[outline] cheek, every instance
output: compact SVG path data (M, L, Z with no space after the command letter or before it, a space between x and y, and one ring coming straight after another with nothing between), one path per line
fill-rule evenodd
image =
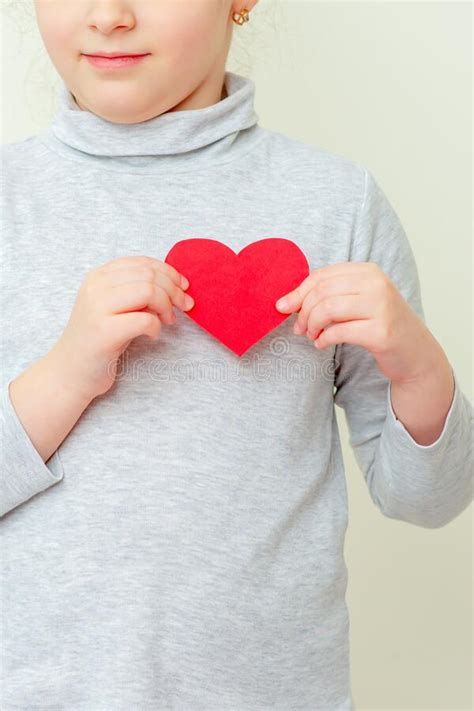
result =
M201 62L206 62L206 57L211 58L222 44L226 29L227 5L220 0L166 0L157 6L153 19L149 16L147 26L157 28L152 40L157 54L182 64Z
M82 18L77 5L68 7L67 12L64 12L64 4L54 0L50 0L50 2L38 4L37 18L38 26L41 35L46 49L51 58L55 64L60 63L64 64L69 59L74 56L79 54L80 49L77 45L77 28L81 26Z

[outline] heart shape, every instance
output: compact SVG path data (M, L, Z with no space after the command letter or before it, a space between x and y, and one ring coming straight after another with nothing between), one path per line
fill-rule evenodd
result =
M308 261L299 247L287 238L267 238L248 244L238 254L218 240L203 238L190 238L176 242L164 259L189 280L189 286L186 292L192 296L195 302L194 307L184 313L192 319L201 327L240 357L252 346L292 314L281 314L274 305L278 298L297 287L309 273Z

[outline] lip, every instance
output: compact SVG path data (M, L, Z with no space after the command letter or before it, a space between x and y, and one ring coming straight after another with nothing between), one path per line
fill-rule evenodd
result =
M112 53L109 55L94 55L82 54L88 61L91 64L97 68L106 69L117 69L131 67L141 62L146 57L150 55L146 54L140 54L136 55Z
M82 53L87 56L109 57L114 58L112 57L133 56L143 56L149 53L136 53L120 51L115 52L110 52L88 53Z

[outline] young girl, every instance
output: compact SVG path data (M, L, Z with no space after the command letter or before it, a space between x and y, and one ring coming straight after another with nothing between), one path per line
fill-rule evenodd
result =
M425 325L416 265L404 228L382 190L366 166L259 126L252 80L224 69L233 31L243 32L257 0L177 2L35 0L36 15L44 44L62 80L56 116L45 132L2 147L2 366L3 467L1 497L2 709L79 709L87 711L320 709L326 711L354 709L350 681L344 540L347 523L346 485L334 403L345 409L354 450L374 503L384 515L429 528L446 525L470 504L472 494L469 455L473 413L442 348ZM287 317L240 358L187 315L195 304L189 279L164 260L176 241L196 237L218 240L237 253L251 243L273 236L292 240L306 256L311 271L276 309ZM139 60L96 59L109 53L141 55Z

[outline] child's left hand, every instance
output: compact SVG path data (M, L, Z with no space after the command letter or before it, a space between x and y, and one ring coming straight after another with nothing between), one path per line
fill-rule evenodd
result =
M421 319L402 296L395 285L375 262L341 262L312 271L297 288L287 293L288 307L276 307L281 313L299 312L294 325L294 333L313 339L315 347L322 348L344 342L360 345L372 353L382 373L393 382L411 382L425 376L433 365L433 357L442 350L439 344Z

